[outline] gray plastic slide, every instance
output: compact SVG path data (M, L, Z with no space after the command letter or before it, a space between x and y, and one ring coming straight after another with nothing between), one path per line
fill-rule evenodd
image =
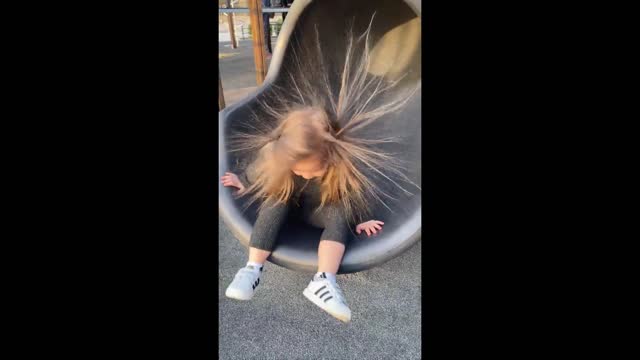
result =
M240 155L228 151L228 138L249 121L254 121L252 115L262 112L258 99L288 96L295 96L290 82L286 75L286 68L300 65L307 66L311 74L318 60L305 53L292 50L296 46L309 46L322 50L322 63L337 66L345 56L345 46L348 30L352 25L354 34L361 34L368 27L373 15L372 27L370 32L372 65L368 71L372 74L391 77L405 75L396 91L419 85L421 81L421 6L419 0L295 0L291 7L278 39L264 84L246 98L226 108L219 113L219 178L227 171L238 172L243 160ZM374 236L353 234L348 244L339 273L350 273L364 270L385 262L407 250L421 237L421 190L407 187L411 194L405 194L381 179L375 179L380 185L398 199L388 203L390 210L373 200L375 219L386 222L382 232ZM378 135L401 137L401 141L388 147L406 167L408 179L421 186L421 90L418 90L401 110L385 117L369 130ZM317 264L317 251L321 230L295 221L290 221L281 229L276 247L269 259L272 263L297 271L315 272ZM243 198L234 198L232 188L225 188L218 181L220 214L232 232L243 245L247 246L256 216L255 205L244 211Z

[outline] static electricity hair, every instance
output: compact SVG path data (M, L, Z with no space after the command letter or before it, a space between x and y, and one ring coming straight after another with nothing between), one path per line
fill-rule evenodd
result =
M380 145L399 140L390 137L380 138L358 135L362 130L390 113L400 110L418 89L416 85L395 96L389 96L390 90L397 86L404 76L390 80L383 75L372 75L369 70L372 62L369 40L373 16L365 32L356 38L350 29L348 34L344 62L334 79L323 60L319 35L316 27L316 46L312 51L293 45L291 49L294 64L282 69L286 88L281 84L272 84L267 96L258 97L261 115L254 114L254 119L247 124L249 130L233 135L230 144L230 151L250 152L254 155L250 170L254 181L239 195L248 195L251 203L261 199L263 205L269 202L287 202L292 195L294 188L294 175L290 168L298 161L316 156L327 168L321 179L321 208L328 204L341 204L347 217L355 223L371 215L372 202L378 201L390 210L384 199L396 199L375 183L374 178L392 183L400 191L412 195L398 181L409 183L419 188L406 176L401 162L391 154L381 150ZM315 64L301 63L301 58L319 62ZM298 54L306 50L304 58Z

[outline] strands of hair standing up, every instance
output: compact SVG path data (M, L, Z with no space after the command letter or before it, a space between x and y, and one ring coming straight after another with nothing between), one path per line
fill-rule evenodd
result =
M251 203L257 200L283 202L290 198L294 187L293 174L289 168L297 161L314 156L327 165L326 171L320 180L322 193L321 207L327 204L341 204L350 220L355 222L368 217L374 201L390 209L386 201L395 199L394 195L376 184L382 180L392 184L396 190L412 195L401 182L420 188L404 174L405 168L394 155L381 149L381 145L399 140L391 137L374 138L363 135L363 130L378 121L384 121L386 115L399 110L409 101L420 85L411 86L402 91L389 91L398 86L403 77L392 80L373 75L368 71L371 63L370 35L375 13L365 31L357 37L349 30L343 64L328 63L323 56L319 32L316 27L316 43L303 47L294 36L288 55L292 58L293 65L282 69L283 81L272 84L270 90L257 98L261 108L246 125L246 129L233 135L230 144L230 151L249 152L254 159L252 169L254 181L241 195L248 195Z

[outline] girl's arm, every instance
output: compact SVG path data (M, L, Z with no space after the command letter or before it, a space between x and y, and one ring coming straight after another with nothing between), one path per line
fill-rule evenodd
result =
M368 237L372 234L370 233L377 234L378 230L382 230L382 226L384 225L384 222L376 220L369 220L371 221L364 222L356 226L356 233L359 234L364 230L367 234Z

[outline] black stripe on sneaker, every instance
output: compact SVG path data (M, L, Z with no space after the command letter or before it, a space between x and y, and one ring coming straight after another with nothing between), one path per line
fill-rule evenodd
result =
M325 299L324 300L325 304L329 299L333 298L333 296L330 296Z
M317 290L314 294L316 295L322 290L327 287L325 286L327 285L323 286Z
M322 299L322 297L329 293L330 291L327 290L327 291L320 295L319 297Z

